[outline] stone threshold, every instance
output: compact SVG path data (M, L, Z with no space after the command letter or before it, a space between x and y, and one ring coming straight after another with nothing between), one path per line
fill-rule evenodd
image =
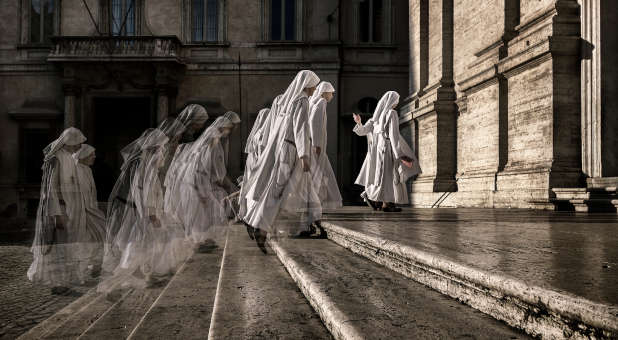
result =
M608 339L618 337L618 306L597 303L584 298L532 285L513 277L489 272L456 262L447 258L411 247L394 241L342 227L335 222L323 222L329 239L357 254L362 256L470 306L532 336L547 339Z

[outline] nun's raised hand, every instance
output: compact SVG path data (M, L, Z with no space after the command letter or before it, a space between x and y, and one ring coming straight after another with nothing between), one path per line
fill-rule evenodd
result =
M353 118L356 124L362 125L362 119L359 114L353 113Z

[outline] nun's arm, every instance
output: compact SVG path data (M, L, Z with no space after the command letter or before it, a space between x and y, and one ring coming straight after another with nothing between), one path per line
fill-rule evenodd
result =
M373 131L373 120L369 119L364 125L356 124L353 130L358 136L365 136Z
M391 148L393 151L395 159L400 159L403 155L399 147L399 140L400 136L398 116L397 112L394 109L389 112L390 117L389 128L389 133Z
M48 216L59 216L64 215L64 210L60 203L61 198L59 172L59 164L58 159L54 158L48 162L50 162L49 167L49 174L43 174L51 176L48 180L48 186L46 189L45 187L48 201L48 210L47 212Z
M323 126L326 100L320 100L311 108L310 123L310 127L312 143L316 147L320 148L323 146L318 143L321 143L323 137L324 131L322 130Z
M308 122L308 102L307 98L303 97L298 100L295 104L293 112L293 122L294 136L297 152L299 158L308 158L309 154L310 146Z

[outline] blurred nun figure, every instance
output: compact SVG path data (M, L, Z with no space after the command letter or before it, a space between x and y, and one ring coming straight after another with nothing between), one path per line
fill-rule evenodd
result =
M310 70L304 70L299 72L284 93L275 100L270 113L271 118L269 129L270 133L267 144L260 157L257 169L248 182L243 184L247 189L245 198L247 202L247 211L242 220L250 230L254 230L256 243L261 250L266 253L265 243L268 233L273 231L273 224L281 209L288 212L306 212L309 204L316 201L315 191L311 190L311 185L309 176L310 164L310 146L308 121L309 107L308 97L313 94L319 82L318 76Z
M80 149L72 155L75 161L76 166L77 182L81 196L83 209L85 214L85 224L79 228L77 239L77 243L79 251L78 259L81 271L88 273L92 276L96 276L100 273L103 254L103 247L105 235L105 215L98 207L96 186L92 174L91 167L94 163L95 159L95 148L87 144L82 144Z
M116 238L120 257L112 276L99 284L98 290L108 292L118 288L130 287L141 288L155 285L163 281L173 274L178 267L190 254L190 249L187 245L181 225L170 220L163 211L163 188L160 178L160 172L165 163L166 149L171 136L177 136L181 123L174 121L167 121L162 124L160 128L149 130L143 137L139 144L140 154L140 159L130 183L129 196L132 208L127 210L135 213L135 215L125 214Z
M44 158L40 197L37 213L35 235L31 250L33 254L33 261L27 273L28 279L35 283L47 284L52 286L52 293L59 294L67 292L70 285L82 283L85 279L76 260L76 255L75 243L80 226L85 224L85 216L83 212L83 205L77 182L77 173L76 166L71 154L79 150L86 138L78 129L71 127L64 130L60 137L51 143L43 150Z
M196 141L189 146L188 153L184 167L182 179L181 196L187 202L181 206L185 209L178 215L182 218L187 238L202 251L210 250L224 239L229 213L224 200L229 194L236 191L236 187L227 175L226 165L229 136L234 129L240 124L240 119L236 113L230 111L217 118L202 134Z
M120 153L124 161L120 169L121 172L110 195L108 202L106 225L106 231L103 264L103 272L110 275L116 268L119 262L121 255L121 251L126 247L130 233L137 220L137 214L136 205L131 193L131 186L137 173L142 157L142 147L148 136L155 129L147 129L141 136L121 150Z
M246 186L243 186L242 183L248 183L252 175L257 169L259 158L264 148L268 133L263 127L268 125L264 123L268 121L270 110L268 107L259 111L251 131L248 137L244 151L247 155L241 186L241 190L238 197L239 205L239 210L237 215L241 218L245 214L247 209L246 204ZM253 240L253 233L251 230L249 234Z
M327 82L321 82L312 96L309 101L310 108L309 121L311 145L312 155L311 153L312 168L311 173L313 185L317 193L319 200L319 205L312 211L309 222L313 222L320 230L320 237L326 238L326 233L321 226L320 222L322 215L322 209L332 209L342 207L342 199L333 169L326 153L327 145L327 115L326 108L328 103L333 99L335 90L331 83ZM315 233L316 231L312 224L308 233Z
M177 121L185 126L185 130L180 140L180 144L176 144L174 148L169 149L164 168L166 174L163 182L164 186L164 209L167 214L178 221L182 221L180 213L186 209L182 205L183 201L182 199L181 184L184 173L185 165L189 152L189 147L195 139L194 134L203 128L209 117L206 110L203 106L196 104L188 104L177 117Z
M421 172L418 162L413 152L404 139L400 137L398 115L394 108L399 104L399 94L394 91L387 91L378 103L372 118L363 125L360 116L354 114L354 120L357 124L354 129L355 133L362 136L372 133L373 139L367 156L355 183L364 186L368 200L374 208L387 212L397 212L402 210L394 204L408 204L406 181L411 177Z

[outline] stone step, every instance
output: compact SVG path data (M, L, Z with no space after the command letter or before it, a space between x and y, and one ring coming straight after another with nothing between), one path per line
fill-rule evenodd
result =
M264 255L249 238L243 227L235 225L230 228L216 297L213 317L208 338L213 339L331 339L330 334L306 300L271 249L268 255Z
M94 288L74 302L21 336L20 339L127 339L150 339L160 337L166 338L201 339L208 333L223 251L223 249L217 249L208 254L195 254L181 266L176 274L163 286L154 288L125 290L119 295L112 298L97 292Z
M317 311L335 339L462 339L466 338L483 339L528 339L528 336L486 315L375 263L355 255L331 241L323 239L283 239L279 241L271 241L270 245L311 304Z
M404 239L414 235L421 236L418 230L404 228L401 224L376 221L368 222L366 227L359 227L359 222L349 221L322 222L330 239L351 251L466 304L533 336L548 339L571 338L585 338L608 339L618 337L618 306L610 304L595 302L567 292L539 286L506 274L486 270L476 266L424 249L419 249L409 244L422 241L401 242L399 236ZM481 248L479 258L492 261L493 250ZM471 254L465 249L454 250L461 258L477 258L477 254ZM518 249L499 249L498 253L507 254ZM458 227L458 237L465 237L462 228ZM443 232L454 232L446 224ZM532 267L524 270L534 273L536 268ZM422 242L424 247L431 247L430 243ZM488 241L487 246L496 247L492 243ZM536 275L552 275L541 272ZM517 267L517 263L507 265ZM575 281L581 278L574 276Z

